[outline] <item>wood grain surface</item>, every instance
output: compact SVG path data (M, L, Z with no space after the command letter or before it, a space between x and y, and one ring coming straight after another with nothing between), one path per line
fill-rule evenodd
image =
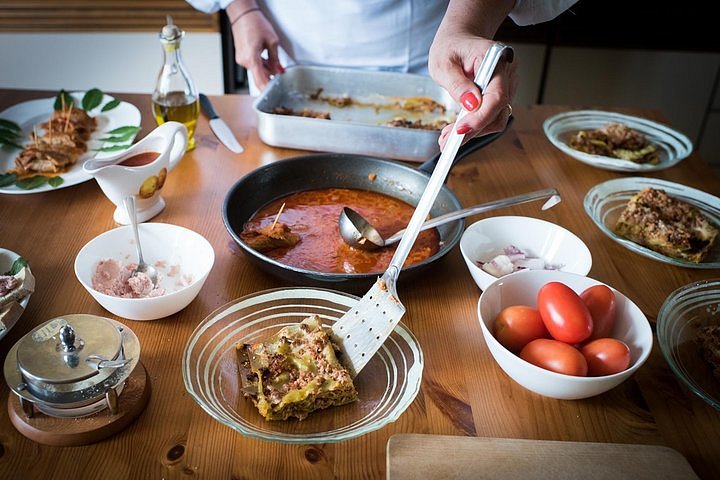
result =
M175 23L188 32L219 32L219 14L206 14L195 9L183 0L0 0L0 32L158 32L165 23L166 15L171 15Z
M399 295L409 311L402 320L418 338L426 358L420 394L398 421L357 439L326 445L289 445L248 438L211 418L185 391L180 367L185 342L197 323L214 310L232 299L261 290L285 285L249 263L224 228L221 213L226 192L240 177L263 164L306 153L269 147L259 140L250 96L229 96L211 98L219 114L227 121L246 151L234 156L214 138L204 117L198 121L197 148L188 154L169 175L162 192L168 207L152 221L172 223L190 228L206 237L215 248L216 263L199 296L184 310L168 318L147 322L125 321L111 315L92 299L75 278L72 264L79 249L92 238L116 226L112 218L114 207L94 181L55 191L28 195L0 195L0 245L28 258L38 285L22 318L0 343L0 357L3 361L10 347L35 326L66 313L91 313L121 320L136 332L153 391L144 413L127 429L97 444L79 447L51 447L38 444L19 434L10 422L5 404L0 409L0 478L104 478L176 478L236 479L283 478L384 478L386 474L386 445L392 434L407 433L543 440L638 444L666 446L681 452L701 479L719 478L720 472L720 414L687 389L672 373L656 345L647 363L627 381L607 393L586 400L564 401L541 397L515 384L496 364L485 345L475 311L480 292L467 271L458 247L423 274L399 285ZM461 162L451 173L448 183L465 206L547 187L559 188L564 202L544 213L533 203L493 213L528 215L559 223L585 240L594 256L590 276L615 287L635 301L653 323L666 296L675 289L690 282L719 276L717 271L679 268L639 256L606 237L583 211L582 201L589 188L603 181L627 175L593 168L571 159L553 147L541 132L544 119L571 107L514 105L516 120L504 137ZM674 168L647 174L720 195L720 178L695 154ZM138 106L144 118L139 139L154 128L149 95L115 95ZM24 100L52 96L55 92L0 90L0 110ZM616 110L663 121L655 110ZM7 402L9 389L0 381L0 402Z

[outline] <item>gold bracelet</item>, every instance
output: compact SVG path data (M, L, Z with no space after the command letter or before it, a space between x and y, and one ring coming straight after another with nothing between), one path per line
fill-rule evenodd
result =
M242 17L254 11L258 11L262 10L258 7L253 7L244 11L238 15L235 19L230 22L231 25L233 25Z

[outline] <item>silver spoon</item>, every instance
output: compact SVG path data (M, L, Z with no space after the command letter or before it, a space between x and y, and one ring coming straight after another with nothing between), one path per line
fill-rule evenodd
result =
M145 273L150 279L154 287L157 286L158 277L156 269L153 266L146 264L143 258L138 231L135 201L133 194L124 198L124 204L126 209L132 226L138 257L138 264L136 269L131 274L131 276L135 276L139 273Z
M385 239L380 234L373 226L356 211L348 207L344 207L339 217L339 228L341 236L346 243L353 247L365 250L373 250L397 243L402 237L405 229L399 231ZM556 205L561 199L556 189L548 188L482 204L448 213L426 221L421 227L421 231L441 225L445 223L488 211L500 208L546 198L548 198L541 210L546 210Z

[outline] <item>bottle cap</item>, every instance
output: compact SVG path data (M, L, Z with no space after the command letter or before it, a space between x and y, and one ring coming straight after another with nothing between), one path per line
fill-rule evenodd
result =
M159 36L160 36L161 41L168 42L174 42L180 39L184 36L184 31L174 24L171 16L167 16L167 25L164 26Z

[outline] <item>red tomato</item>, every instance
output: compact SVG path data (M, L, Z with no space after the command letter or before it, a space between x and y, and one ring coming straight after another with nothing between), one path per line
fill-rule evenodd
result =
M493 333L496 339L505 347L514 353L518 353L526 344L535 339L540 338L548 338L549 334L537 310L528 306L519 305L508 307L502 310L498 315L493 324Z
M612 338L601 338L589 342L581 347L580 351L587 361L588 367L588 374L591 376L600 376L609 375L626 370L630 365L630 351L628 346L620 340Z
M604 285L596 285L588 288L579 295L590 312L593 322L593 331L589 339L594 339L610 337L616 321L616 300L614 292L608 287Z
M520 354L521 358L526 361L542 368L566 375L583 376L587 376L588 366L585 357L574 347L558 340L546 339L536 339L527 344L522 350Z
M554 339L571 344L575 344L587 339L593 332L593 320L589 311L578 294L561 282L549 282L541 287L538 294L538 310L547 329Z

